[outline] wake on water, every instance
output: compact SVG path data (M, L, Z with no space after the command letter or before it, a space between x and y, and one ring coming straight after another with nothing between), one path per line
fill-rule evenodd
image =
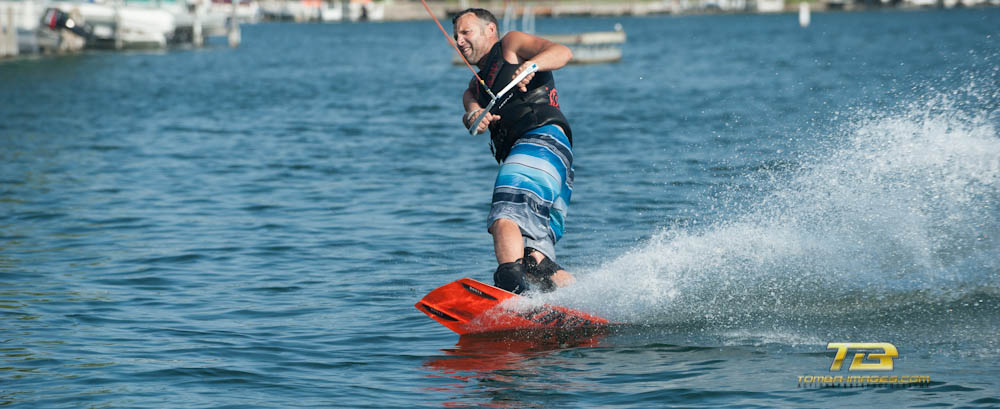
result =
M669 226L626 254L591 271L581 271L578 284L539 299L601 314L612 320L632 324L715 330L719 333L750 328L808 328L819 322L860 315L908 320L964 306L990 304L989 310L973 312L995 323L1000 319L1000 263L997 259L1000 252L1000 138L997 133L999 95L981 95L972 84L962 91L936 95L887 114L855 113L855 118L797 159L794 169L763 170L747 176L753 188L713 196L710 205L722 209L719 218L699 227Z

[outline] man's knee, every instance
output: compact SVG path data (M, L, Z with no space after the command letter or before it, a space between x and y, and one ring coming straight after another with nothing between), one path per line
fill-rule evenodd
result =
M507 230L516 229L520 231L519 225L514 221L510 219L503 218L499 218L489 227L488 232L491 234L495 235L501 230Z

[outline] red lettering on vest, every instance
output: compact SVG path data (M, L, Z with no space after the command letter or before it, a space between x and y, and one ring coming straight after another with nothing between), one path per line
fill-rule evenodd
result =
M502 60L493 64L487 76L486 82L488 87L492 87L494 83L499 70L502 65Z
M549 98L549 104L555 108L559 108L558 97L556 88L552 88L549 92L548 94Z

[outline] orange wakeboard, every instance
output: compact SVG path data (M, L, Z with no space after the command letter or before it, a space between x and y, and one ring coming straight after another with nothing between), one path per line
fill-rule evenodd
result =
M461 335L520 330L596 328L610 324L607 320L597 316L559 306L544 305L520 310L513 301L521 296L468 278L463 278L433 290L417 303L415 307L446 327Z

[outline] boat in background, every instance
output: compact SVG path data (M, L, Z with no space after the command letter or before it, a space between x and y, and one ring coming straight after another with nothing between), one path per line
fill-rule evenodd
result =
M320 12L320 20L323 22L337 22L343 20L344 12L344 5L339 1L332 1L324 2Z
M88 46L99 48L131 49L152 48L163 48L172 41L177 27L175 14L163 8L138 5L85 3L69 2L55 2L51 6L67 13L79 13L87 24L91 26L91 37L88 41Z
M386 2L382 1L377 2L370 0L349 0L345 2L340 0L293 0L289 1L277 0L261 0L260 13L262 18L267 20L305 22L313 21L328 22L353 21L383 21L385 16Z
M256 21L257 6L255 1L236 0L237 6L230 0L219 0L219 4L213 4L212 0L119 0L88 2L64 1L48 2L44 8L41 2L28 0L0 3L0 18L11 19L17 30L18 53L11 55L74 51L84 48L121 49L156 49L179 44L190 44L200 45L203 37L222 36L231 33L230 19ZM68 20L72 27L56 24L57 17L66 19L71 16Z
M554 42L566 45L573 52L573 57L569 63L574 64L589 64L618 62L623 58L622 46L626 40L626 34L621 24L615 24L615 31L595 32L589 32L574 34L561 34L539 35L541 37Z

